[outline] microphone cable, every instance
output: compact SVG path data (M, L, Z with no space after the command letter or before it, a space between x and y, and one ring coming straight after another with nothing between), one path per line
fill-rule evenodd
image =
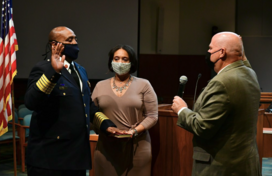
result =
M193 105L193 109L194 111L195 101L196 95L198 82L200 78L202 75L203 74L199 73L198 76L195 89L194 98Z

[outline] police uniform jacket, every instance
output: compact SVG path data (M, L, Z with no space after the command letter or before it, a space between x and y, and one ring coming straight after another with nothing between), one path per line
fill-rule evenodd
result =
M32 117L30 127L30 132L26 154L27 161L27 165L29 165L41 168L57 170L80 170L91 169L91 157L89 139L89 133L90 115L93 117L94 112L90 113L90 109L93 103L90 96L91 92L88 83L87 73L83 67L74 62L75 68L76 68L82 82L82 91L66 68L62 68L61 73L56 73L51 64L49 59L40 62L34 66L29 76L27 91L25 95L25 104L27 108L34 111Z

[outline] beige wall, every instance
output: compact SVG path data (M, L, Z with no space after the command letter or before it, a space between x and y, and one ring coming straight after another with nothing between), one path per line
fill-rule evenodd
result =
M211 30L212 26L217 26L220 31L235 31L235 0L158 0L141 0L140 35L140 54L156 54L158 10L160 7L164 9L163 23L162 48L161 54L170 54L193 55L202 55L206 53L211 36Z

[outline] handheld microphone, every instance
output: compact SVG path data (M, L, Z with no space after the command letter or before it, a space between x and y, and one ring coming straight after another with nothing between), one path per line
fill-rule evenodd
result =
M187 84L188 78L186 76L182 75L179 80L180 81L179 85L178 96L180 96L182 98L184 92L185 86L186 82Z
M193 111L194 109L195 101L197 89L198 82L200 78L202 75L203 74L199 73L198 76L195 89L194 99L193 106Z

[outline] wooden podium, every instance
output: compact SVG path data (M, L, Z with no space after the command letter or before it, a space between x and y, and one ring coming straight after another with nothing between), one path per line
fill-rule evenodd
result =
M272 157L272 149L271 151L272 143L272 136L271 132L272 128L271 123L272 125L272 113L268 112L264 112L265 108L266 110L272 102L272 92L261 92L261 96L260 101L261 104L260 109L264 109L263 110L261 114L259 109L259 115L257 127L257 143L258 145L260 158L265 157Z
M159 114L159 119L156 125L149 130L151 138L152 148L152 176L159 176L157 175L164 176L191 176L192 166L193 161L192 157L193 155L192 134L181 128L176 125L177 119L177 114L171 110L171 105L166 104L164 105L160 105L158 110Z
M94 164L93 166L94 160L94 152L96 148L96 146L98 139L99 136L96 134L90 134L89 138L90 146L92 161L92 170L89 170L89 176L93 176L95 175L94 172Z
M263 109L259 109L258 112L257 127L256 137L256 141L258 148L260 163L261 168L262 168L262 164L263 150L263 121L264 111Z

